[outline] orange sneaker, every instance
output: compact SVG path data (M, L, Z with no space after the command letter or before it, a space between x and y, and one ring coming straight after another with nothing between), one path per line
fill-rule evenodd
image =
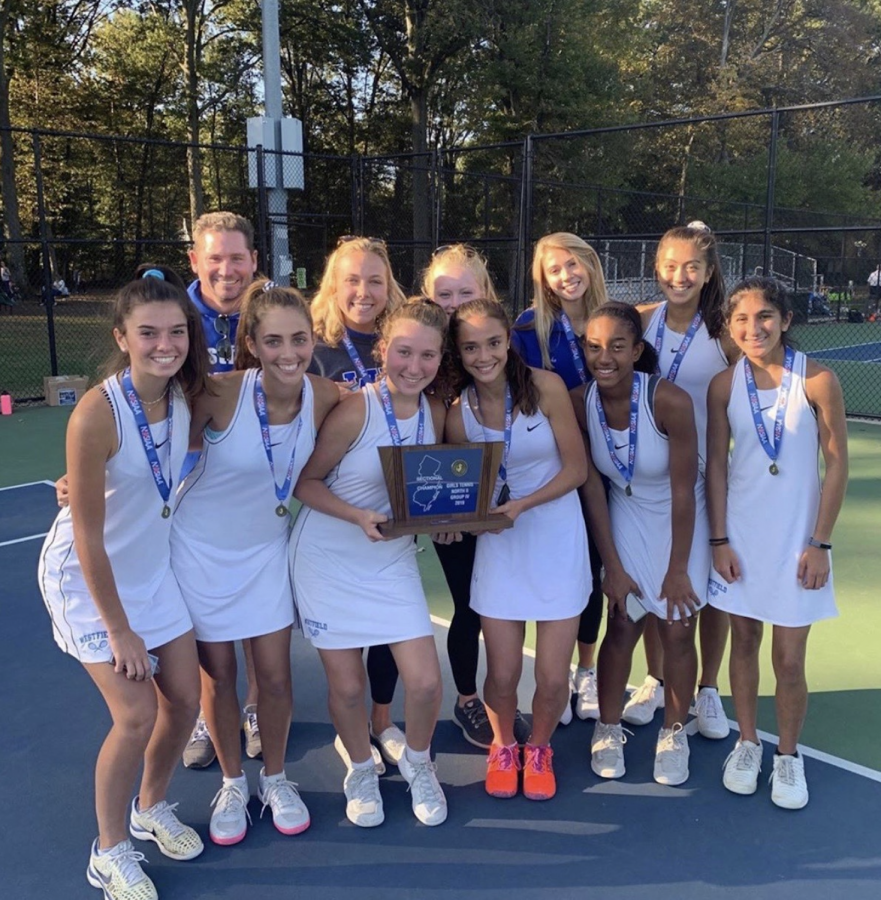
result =
M518 788L518 772L521 768L520 750L518 745L506 746L492 744L488 758L485 787L488 794L498 798L509 798L516 795Z
M550 745L537 745L527 744L525 748L525 757L523 781L523 791L526 798L533 800L546 800L552 798L556 792L556 783L552 763L553 752Z

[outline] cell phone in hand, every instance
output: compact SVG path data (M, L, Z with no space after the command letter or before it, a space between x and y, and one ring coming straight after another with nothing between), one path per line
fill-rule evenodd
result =
M635 593L631 592L627 594L625 601L625 609L628 620L633 623L637 623L646 616L648 611L642 603L638 596Z
M159 660L158 657L148 652L148 659L150 663L150 679L160 672ZM116 663L115 657L111 657L109 664L115 667Z

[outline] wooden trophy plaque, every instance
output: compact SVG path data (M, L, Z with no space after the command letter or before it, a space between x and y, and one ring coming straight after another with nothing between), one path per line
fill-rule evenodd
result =
M392 520L377 526L385 537L450 532L476 532L503 529L514 525L507 515L489 513L495 485L504 451L504 442L386 446L378 448L392 508Z

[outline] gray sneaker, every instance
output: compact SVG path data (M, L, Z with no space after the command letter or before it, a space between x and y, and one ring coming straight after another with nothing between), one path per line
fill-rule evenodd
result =
M243 724L243 730L245 737L245 752L249 758L254 759L262 756L262 744L257 716L257 708L255 704L250 704L243 708L244 717Z
M210 766L216 758L216 751L206 723L204 717L200 714L182 755L183 765L188 768L204 768Z
M493 740L493 732L489 722L484 704L480 698L474 698L466 703L461 708L457 703L454 707L453 721L460 727L466 740L474 746L484 749L489 749Z

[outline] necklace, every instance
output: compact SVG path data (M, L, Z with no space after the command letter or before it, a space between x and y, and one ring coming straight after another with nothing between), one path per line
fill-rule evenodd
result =
M157 405L165 398L168 393L169 389L169 385L167 384L165 389L161 395L156 399L152 401L145 401L141 398L140 401L141 405L146 408L151 408Z

